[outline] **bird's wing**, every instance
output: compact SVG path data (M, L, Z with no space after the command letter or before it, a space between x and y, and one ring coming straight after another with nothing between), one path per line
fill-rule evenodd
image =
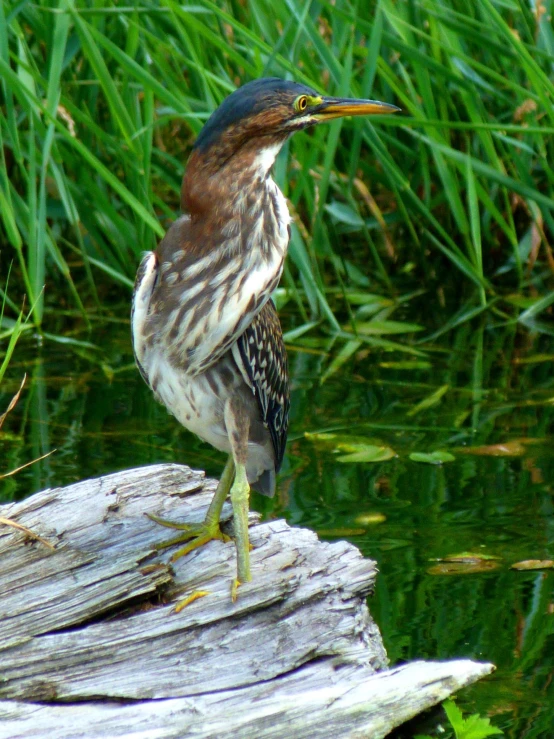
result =
M239 251L233 248L232 237L199 254L189 247L196 239L187 219L183 218L174 223L158 247L159 277L152 296L148 321L148 333L158 341L163 342L170 352L172 361L193 376L202 373L228 351L264 307L280 280L286 248L286 240L266 255L255 249Z
M134 353L136 362L141 375L147 384L150 384L143 365L145 349L145 330L152 294L157 282L159 270L156 256L154 252L147 252L143 256L137 273L133 291L131 315L131 333Z
M246 382L252 389L257 399L263 421L270 433L275 453L275 467L278 472L283 459L287 435L290 398L286 351L284 345L280 323L273 303L270 299L239 338L233 350L233 355Z

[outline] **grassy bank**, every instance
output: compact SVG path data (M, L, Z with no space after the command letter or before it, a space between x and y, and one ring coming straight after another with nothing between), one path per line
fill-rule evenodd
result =
M6 313L20 314L19 292L25 292L35 326L49 331L52 316L66 312L88 323L129 293L140 252L153 246L178 210L180 180L190 147L208 114L237 84L265 74L292 78L333 94L380 98L402 106L402 117L337 122L293 138L276 165L276 178L290 199L296 221L284 283L301 331L319 320L329 331L362 340L389 333L385 319L416 290L424 290L433 308L429 328L447 328L487 310L493 321L519 320L547 330L554 260L549 244L554 233L554 110L552 2L542 3L535 15L526 1L422 0L418 2L268 2L146 2L133 6L36 1L0 5L0 212L3 274L15 256ZM379 330L363 329L374 319L383 323ZM349 314L351 329L340 328Z

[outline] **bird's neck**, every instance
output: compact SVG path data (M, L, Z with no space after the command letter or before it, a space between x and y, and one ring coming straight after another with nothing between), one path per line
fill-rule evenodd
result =
M284 141L268 138L267 142L251 142L242 146L237 150L228 150L224 145L214 145L206 150L194 149L190 157L182 183L181 205L184 211L188 212L192 218L198 218L208 214L211 220L219 214L227 219L231 216L243 212L247 199L262 196L270 181L270 170Z
M221 156L195 150L191 155L183 181L182 196L182 207L201 228L204 233L207 225L214 235L218 233L235 243L233 251L250 251L258 249L267 253L275 248L284 253L288 242L288 228L290 217L285 199L271 177L271 168L282 145L282 141L269 140L265 146L246 146L222 163Z

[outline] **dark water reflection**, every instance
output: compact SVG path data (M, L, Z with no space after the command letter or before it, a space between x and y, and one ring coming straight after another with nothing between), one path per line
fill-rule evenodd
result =
M554 571L514 572L509 565L525 559L554 559L554 340L510 327L489 329L474 325L454 331L440 344L420 346L427 352L425 359L360 349L351 361L321 385L320 378L329 365L328 340L305 340L289 352L294 389L290 440L275 502L256 497L252 504L269 516L285 516L290 523L310 527L326 538L347 538L378 562L381 574L371 609L380 626L392 662L418 658L442 659L465 656L494 662L499 667L494 676L462 694L462 708L491 716L510 738L554 736ZM56 453L0 483L0 500L20 498L38 490L129 467L163 461L180 461L218 476L224 458L180 428L153 399L133 367L126 325L99 329L94 341L107 347L106 353L47 342L41 347L22 341L2 386L1 409L6 407L25 371L29 378L19 403L4 425L0 443L3 472L56 449ZM392 448L397 456L383 463L337 462L337 442L354 435L359 442ZM446 574L445 557L464 552L493 556L491 568L480 563L459 566L458 574ZM410 461L410 452L452 451L456 461L439 466ZM335 438L304 438L305 432L335 434Z

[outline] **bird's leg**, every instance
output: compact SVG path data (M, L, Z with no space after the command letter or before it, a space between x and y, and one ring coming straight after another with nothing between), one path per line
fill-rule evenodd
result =
M216 539L227 541L228 537L222 533L219 523L222 507L230 491L235 471L235 466L232 455L230 455L225 466L216 490L203 522L198 524L179 523L160 518L151 514L147 514L150 519L169 528L177 529L184 532L173 538L159 543L153 546L157 551L183 542L189 542L171 556L170 562L174 562L179 558L210 541Z
M235 471L235 478L230 491L233 514L237 560L237 578L232 589L233 601L236 597L236 589L240 584L251 580L250 565L250 553L248 529L249 496L250 490L246 472L246 465L248 453L249 421L247 411L239 400L232 398L225 405L224 414L225 422L234 461Z
M251 580L250 564L250 550L248 528L249 497L250 487L246 475L245 464L236 464L236 473L234 482L231 488L231 499L234 517L235 541L237 556L237 584L247 582Z
M204 522L206 525L219 524L222 509L225 501L229 493L235 472L235 467L232 455L229 455L215 493L210 504Z

